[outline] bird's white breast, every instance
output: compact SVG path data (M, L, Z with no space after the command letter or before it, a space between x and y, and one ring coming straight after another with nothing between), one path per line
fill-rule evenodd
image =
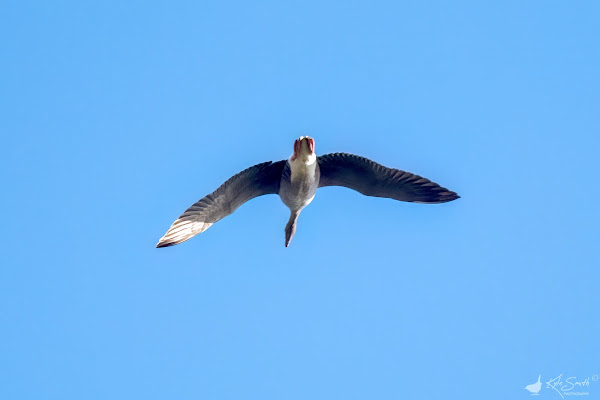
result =
M292 210L300 210L310 203L314 198L318 184L316 175L317 161L316 154L312 154L304 158L297 157L295 160L289 159L290 171L290 176L289 181L283 182L280 192L280 196L284 203Z
M317 163L317 157L314 153L309 155L304 159L298 157L294 160L290 157L289 161L290 165L291 173L291 180L306 180L304 179L314 180L315 176L316 169Z

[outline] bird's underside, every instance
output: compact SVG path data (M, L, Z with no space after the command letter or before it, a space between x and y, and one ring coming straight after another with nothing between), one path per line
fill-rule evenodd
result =
M343 153L333 153L317 157L314 151L314 140L309 137L302 137L294 143L294 152L288 160L261 163L251 167L235 175L224 183L214 192L206 196L187 209L171 226L167 232L159 241L156 247L166 247L181 243L204 231L221 219L231 214L244 203L256 197L268 194L278 194L291 211L291 215L285 230L285 245L288 246L295 232L297 220L301 210L312 201L318 188L329 186L341 186L349 188L368 196L388 198L401 201L431 204L448 202L460 198L457 194L425 178L408 172L386 167L360 156Z

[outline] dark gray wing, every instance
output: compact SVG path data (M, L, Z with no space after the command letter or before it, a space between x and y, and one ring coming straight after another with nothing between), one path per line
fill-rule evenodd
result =
M166 247L181 243L206 230L213 224L232 213L244 203L256 197L268 194L275 194L279 192L282 171L286 161L266 162L251 167L235 175L220 186L217 190L201 199L186 210L171 226L167 232L159 241L156 247Z
M460 198L457 194L427 179L417 175L396 169L388 168L366 158L346 153L333 153L317 157L321 173L319 187L332 186L343 186L357 191L368 196L389 198L402 201L424 203L443 203Z

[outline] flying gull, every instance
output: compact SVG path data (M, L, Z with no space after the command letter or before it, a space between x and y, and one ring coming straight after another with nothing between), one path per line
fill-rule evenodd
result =
M289 246L296 230L297 221L301 210L313 200L318 188L329 186L341 186L349 188L368 196L388 198L408 202L432 204L448 202L460 198L457 194L423 177L404 171L383 166L366 158L346 153L333 153L320 156L315 155L315 141L312 137L304 136L294 142L293 153L288 160L261 163L251 167L233 176L212 193L192 205L174 222L166 233L159 241L156 247L166 247L181 243L206 230L216 222L231 214L244 203L256 197L268 194L278 194L283 202L292 211L285 229L285 247Z

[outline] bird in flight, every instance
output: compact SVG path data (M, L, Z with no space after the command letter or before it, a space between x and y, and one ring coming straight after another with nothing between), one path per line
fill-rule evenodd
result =
M315 141L312 137L302 136L294 142L293 153L288 160L257 164L233 176L212 193L192 205L174 222L166 233L157 243L156 247L166 247L181 243L206 230L216 222L231 214L244 203L256 197L268 194L278 194L283 202L292 211L285 229L285 246L288 247L294 235L301 210L312 201L318 188L329 186L341 186L349 188L368 196L389 198L401 201L432 204L448 202L460 198L457 194L423 177L404 171L383 166L366 158L346 153L334 153L317 156L315 152Z

